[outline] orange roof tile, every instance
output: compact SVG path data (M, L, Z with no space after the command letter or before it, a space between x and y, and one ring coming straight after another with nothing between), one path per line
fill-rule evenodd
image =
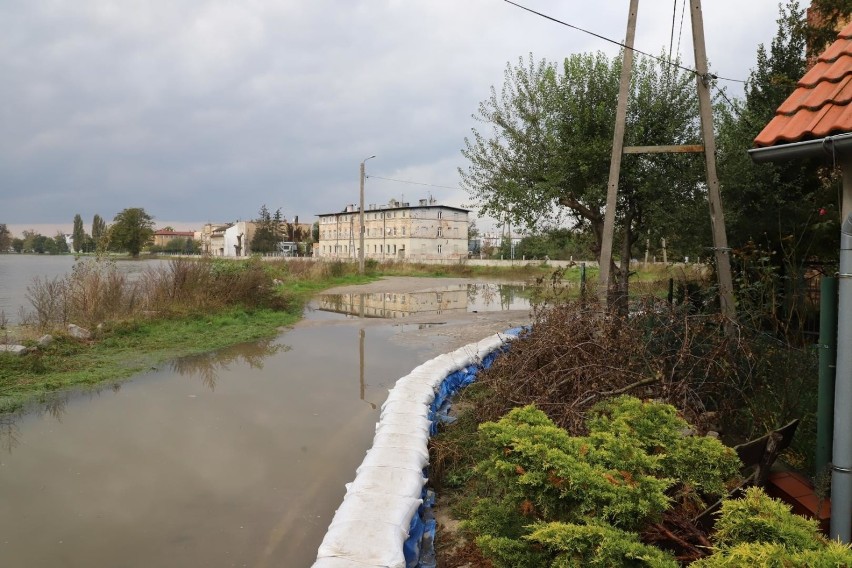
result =
M797 88L777 110L776 115L755 139L755 145L761 147L820 138L835 134L852 132L852 22L840 32L837 40L819 57L816 64L797 84Z

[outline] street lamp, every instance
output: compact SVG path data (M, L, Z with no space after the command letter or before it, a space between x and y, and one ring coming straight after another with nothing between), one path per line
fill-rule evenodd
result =
M360 227L359 242L359 274L363 275L365 271L364 250L365 223L364 218L364 197L365 173L365 162L370 159L377 157L373 155L364 159L360 164L360 194L359 223Z

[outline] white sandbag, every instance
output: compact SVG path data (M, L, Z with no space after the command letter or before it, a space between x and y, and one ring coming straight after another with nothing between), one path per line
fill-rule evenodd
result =
M312 566L312 568L384 568L384 565L370 564L361 563L350 559L337 557L326 557L315 560L317 561Z
M422 489L427 480L422 474L422 471L391 467L362 467L356 476L354 481L346 485L347 493L344 498L359 493L380 492L414 498L419 498L422 493Z
M428 460L428 453L427 446L421 437L416 435L385 432L383 433L377 433L374 438L372 448L395 448L416 451L422 454Z
M397 385L394 389L391 390L387 398L380 408L384 409L388 405L396 401L412 402L424 406L428 406L434 400L435 392L432 388L424 389L420 389L414 388L408 385L401 386Z
M424 418L428 417L429 408L428 405L408 400L400 400L399 399L389 401L382 409L380 415L380 420L387 414L402 414L407 415L420 416Z
M376 522L388 523L398 526L403 533L407 534L413 515L422 503L422 499L381 493L354 493L346 497L336 512L330 525L332 527L338 524L353 521L359 521L369 524Z
M424 446L428 443L429 435L429 426L422 428L413 428L411 424L407 421L400 423L378 423L376 426L376 433L394 433L417 436L422 438Z
M374 448L368 451L361 465L356 469L356 473L367 467L394 467L416 471L421 471L428 463L428 458L424 458L422 453L414 450L405 450L397 448Z
M405 568L405 560L403 550L403 545L407 535L407 526L405 531L396 525L379 521L368 523L361 521L344 521L330 526L318 550L318 561L325 558L334 558L345 559L363 563L369 566L380 566L386 568Z
M383 412L380 420L380 424L395 424L407 426L411 428L412 434L420 431L424 431L428 433L431 425L431 421L423 415L388 413Z

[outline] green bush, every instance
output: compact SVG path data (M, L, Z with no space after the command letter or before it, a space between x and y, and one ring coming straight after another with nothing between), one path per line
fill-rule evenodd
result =
M819 550L792 551L783 545L768 543L743 543L716 553L709 557L694 562L690 566L694 568L739 568L745 566L751 568L844 568L852 565L852 550L847 546L833 540Z
M782 545L791 550L812 550L821 548L826 542L819 532L817 521L790 513L789 506L768 496L759 488L749 488L741 499L731 500L724 502L716 526L715 540L719 546L733 546L744 543L770 543Z
M672 495L690 494L690 498L703 505L702 496L723 494L727 483L736 476L740 463L734 452L714 439L688 436L689 424L677 416L675 409L663 403L643 402L626 395L597 406L588 418L589 436L571 436L532 405L514 409L498 421L484 423L479 427L480 444L488 457L479 462L470 486L477 496L464 526L478 536L477 545L495 566L566 566L587 554L601 565L670 566L670 558L662 553L655 555L631 533L659 520L672 504ZM634 559L627 563L607 564L614 558Z
M756 568L821 567L841 567L852 566L852 550L847 546L834 541L828 541L819 531L816 521L793 514L787 505L766 495L762 489L754 487L748 489L741 499L724 501L716 525L715 541L717 548L713 555L691 564L697 568L715 568L739 566L748 566Z
M582 566L593 568L629 567L676 568L680 565L674 558L664 551L641 542L636 534L620 530L611 526L592 524L586 525L555 523L540 524L525 538L544 547L556 555L551 565L555 568Z

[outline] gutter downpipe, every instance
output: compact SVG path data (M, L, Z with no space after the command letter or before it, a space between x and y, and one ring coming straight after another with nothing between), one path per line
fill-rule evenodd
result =
M838 348L836 373L833 457L831 490L832 510L830 530L831 538L840 540L844 543L850 543L852 528L852 413L849 409L852 402L852 214L849 214L841 227L838 315L838 325L837 342Z

